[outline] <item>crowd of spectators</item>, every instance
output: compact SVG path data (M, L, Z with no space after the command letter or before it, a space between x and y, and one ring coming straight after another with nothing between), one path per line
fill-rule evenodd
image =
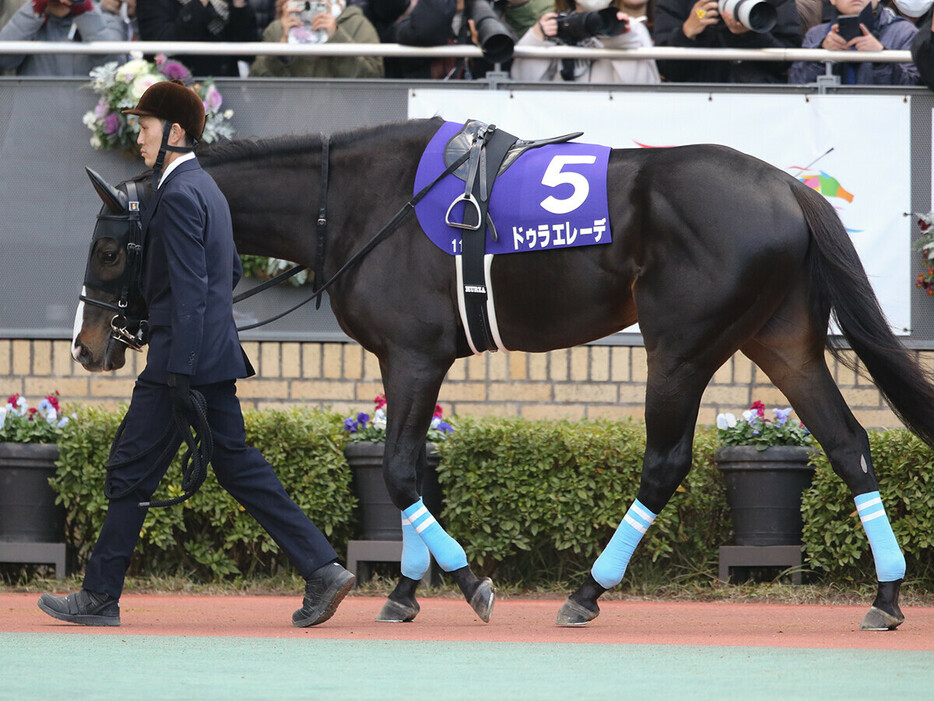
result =
M389 43L428 47L470 42L481 46L485 60L471 60L362 56L174 55L197 76L243 76L425 79L476 77L496 68L523 82L573 82L647 84L662 82L808 84L831 72L844 84L887 85L925 84L934 89L933 0L869 0L25 0L0 0L0 41L102 41L137 40L163 42ZM512 46L550 48L565 46L631 49L656 46L714 49L805 48L862 52L911 49L913 62L811 62L714 60L511 58ZM86 75L92 67L125 56L0 54L0 71L22 75Z

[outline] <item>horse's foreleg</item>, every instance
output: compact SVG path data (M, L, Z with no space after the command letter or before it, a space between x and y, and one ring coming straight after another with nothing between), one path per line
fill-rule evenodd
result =
M691 463L693 431L702 392L714 370L683 364L664 370L661 361L650 357L646 402L646 422L647 440L640 487L636 500L632 503L604 551L595 562L583 585L571 595L559 611L556 620L558 626L577 626L585 624L599 615L597 598L621 581L635 548L689 471Z
M377 622L411 622L420 610L415 594L419 582L429 570L431 556L428 547L417 533L413 525L402 515L403 547L401 561L401 578L376 617ZM425 446L420 452L416 469L417 491L421 492L427 461Z
M419 488L425 464L425 440L442 380L450 364L407 356L396 361L381 362L389 412L387 419L387 438L383 469L388 491L393 502L400 510L403 523L403 577L378 616L378 620L412 620L419 611L414 595L415 587L428 568L428 551L435 559L441 568L452 575L473 609L484 622L490 621L494 600L492 581L488 578L479 579L469 568L464 548L443 529L422 501Z
M900 587L906 572L906 564L883 506L872 464L867 434L847 406L824 361L822 349L806 350L807 346L790 344L791 334L778 340L774 333L764 332L742 350L767 373L774 384L781 390L804 423L826 452L836 474L844 480L854 498L858 514L872 550L878 582L877 596L861 624L862 630L893 630L905 620L898 603Z

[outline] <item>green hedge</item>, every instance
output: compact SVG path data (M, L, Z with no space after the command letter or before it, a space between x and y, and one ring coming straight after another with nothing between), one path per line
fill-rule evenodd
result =
M599 421L563 422L461 417L452 438L440 445L442 458L438 476L445 496L441 522L464 547L474 568L510 583L530 585L571 580L586 571L605 545L638 491L645 432L642 423ZM179 506L156 510L147 518L131 572L185 573L204 579L258 573L273 574L287 564L274 542L210 477L196 497ZM318 410L246 411L248 442L260 449L276 469L287 490L342 554L359 524L350 471L342 452L346 441L340 416ZM708 581L716 575L717 547L730 542L730 522L723 484L712 458L718 443L714 429L700 429L695 439L692 471L638 548L624 583L692 579ZM874 461L886 507L908 560L910 580L915 584L934 589L934 452L905 430L869 432ZM84 566L105 515L104 469L112 437L123 413L86 407L63 431L58 474L53 484L67 510L67 538ZM821 579L873 583L874 571L868 545L848 491L820 455L815 480L803 501L805 551L808 565ZM179 466L176 461L156 496L178 495Z
M587 570L616 529L638 491L645 437L643 424L604 421L558 422L500 419L459 419L452 439L441 445L442 459L439 475L446 501L442 522L464 546L472 563L477 562L485 573L498 573L509 579L529 584L571 578ZM645 537L631 568L642 573L648 563L669 577L715 569L717 547L729 537L729 521L723 485L711 459L716 448L714 431L699 431L696 439L693 470Z
M207 579L239 574L273 574L288 563L270 537L218 484L212 475L194 497L180 505L153 510L145 521L131 570L135 574L154 572L165 574L188 573ZM356 501L351 489L351 474L343 454L345 439L340 416L316 411L291 410L287 411L248 411L244 413L248 443L257 447L272 464L289 493L329 539L340 554L353 532ZM59 444L60 454L57 475L52 484L66 508L66 537L76 552L81 570L90 554L106 513L103 485L111 440L124 413L89 408L81 410L78 418L67 425ZM156 498L179 496L180 460L178 456L157 491Z
M869 431L870 448L883 502L897 539L906 557L908 580L929 589L934 587L934 464L934 451L907 430ZM825 455L821 454L815 462L817 469L811 488L804 494L802 506L805 550L810 566L829 581L875 582L875 572L870 549L852 498L841 479L834 474Z

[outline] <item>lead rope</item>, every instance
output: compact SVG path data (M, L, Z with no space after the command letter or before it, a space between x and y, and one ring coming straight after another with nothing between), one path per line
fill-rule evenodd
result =
M182 476L181 483L184 493L171 499L153 502L139 502L139 508L172 506L188 499L198 491L206 479L208 465L212 459L214 446L212 433L208 423L206 401L200 391L190 390L194 410L190 416L184 416L173 408L172 421L159 438L150 447L133 457L114 462L114 455L126 427L128 415L124 417L116 433L105 468L108 473L142 459L161 447L161 452L147 472L123 490L116 492L112 489L109 478L105 486L105 496L110 500L122 499L134 491L159 468L171 460L182 441L188 446L182 460Z

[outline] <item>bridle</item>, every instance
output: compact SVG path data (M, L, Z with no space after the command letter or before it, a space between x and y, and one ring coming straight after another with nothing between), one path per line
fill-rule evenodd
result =
M106 203L98 214L84 279L84 289L111 293L117 297L117 303L94 299L83 292L78 298L84 303L114 312L110 322L111 338L122 343L131 349L140 352L148 339L148 320L131 312L130 301L141 303L140 282L143 254L140 186L134 181L128 181L122 185L126 191L113 190L118 196L122 211L116 211ZM117 242L118 250L125 250L125 264L120 276L111 280L102 279L94 271L92 266L95 247L101 239L111 239Z

